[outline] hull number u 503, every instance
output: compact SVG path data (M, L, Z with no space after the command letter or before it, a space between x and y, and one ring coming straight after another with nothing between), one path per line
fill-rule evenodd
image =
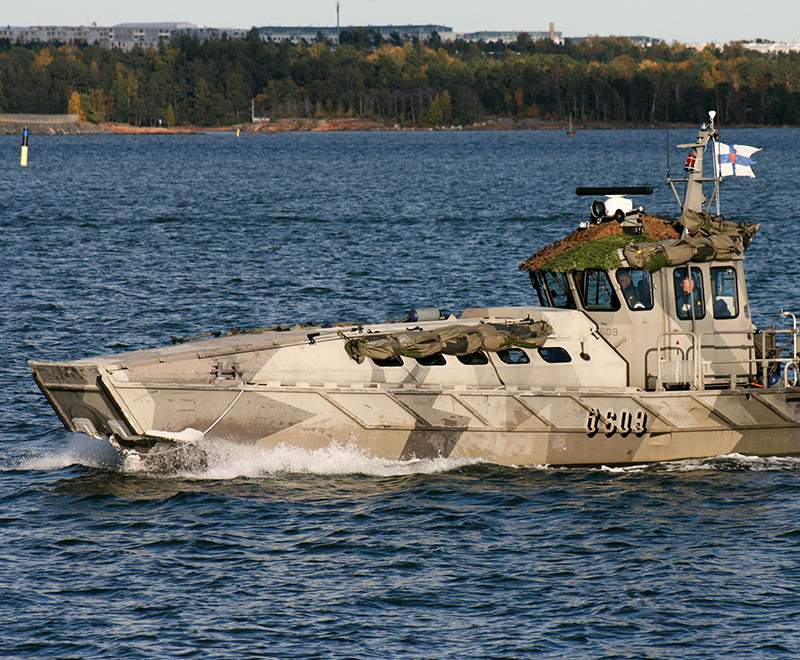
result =
M624 409L618 411L614 409L601 410L594 408L589 412L586 422L586 431L589 438L601 433L609 437L618 434L624 437L632 433L638 437L645 435L648 431L648 415L643 409L633 413Z

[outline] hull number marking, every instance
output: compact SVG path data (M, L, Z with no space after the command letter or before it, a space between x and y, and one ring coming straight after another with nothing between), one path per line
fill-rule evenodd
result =
M624 409L619 411L612 409L604 411L594 408L589 412L586 422L586 431L589 438L601 433L609 437L618 434L623 437L632 433L638 437L645 435L648 431L648 415L643 409L633 413Z

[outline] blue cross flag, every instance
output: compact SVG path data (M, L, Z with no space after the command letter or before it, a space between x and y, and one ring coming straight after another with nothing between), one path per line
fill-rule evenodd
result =
M743 145L730 145L714 141L714 146L715 154L718 160L720 176L745 176L753 178L756 177L751 166L757 162L751 158L754 154L762 149Z

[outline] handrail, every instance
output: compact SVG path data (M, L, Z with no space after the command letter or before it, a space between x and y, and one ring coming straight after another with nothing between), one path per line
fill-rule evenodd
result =
M760 366L762 383L767 384L771 365L784 364L783 373L784 387L796 386L800 377L800 355L796 354L787 358L776 357L770 358L766 357L766 335L792 335L795 342L800 330L781 328L761 332L761 358L751 357L740 360L712 360L707 363L702 358L703 349L714 350L742 350L755 351L755 344L735 345L725 345L719 346L713 343L704 347L702 342L705 337L728 335L753 335L756 330L718 330L698 332L684 331L676 331L662 332L657 339L657 359L656 391L663 391L664 387L662 365L664 351L677 350L686 358L691 354L692 376L690 384L691 390L705 390L706 366L738 365L742 366L747 365L751 377L753 364ZM691 345L684 351L681 347L663 346L663 340L675 336L691 338ZM736 389L736 373L719 374L728 378L730 389ZM790 382L789 371L793 374ZM690 359L684 359L685 363Z
M696 344L696 336L694 332L676 331L667 331L659 334L657 341L657 367L656 390L661 392L664 388L662 369L662 362L664 361L661 356L665 347L662 346L662 340L668 337L679 336L688 337L692 339L692 346L684 352L682 348L676 348L671 346L666 348L666 350L673 350L680 351L685 357L690 349L694 351ZM696 377L696 370L693 369L693 382ZM692 384L696 385L696 381Z

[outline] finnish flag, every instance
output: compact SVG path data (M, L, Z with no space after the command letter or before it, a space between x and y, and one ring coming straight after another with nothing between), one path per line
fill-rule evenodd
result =
M756 163L751 156L762 149L743 145L730 145L714 141L714 146L715 154L717 158L719 166L719 175L723 177L728 176L739 176L756 177L751 166Z

